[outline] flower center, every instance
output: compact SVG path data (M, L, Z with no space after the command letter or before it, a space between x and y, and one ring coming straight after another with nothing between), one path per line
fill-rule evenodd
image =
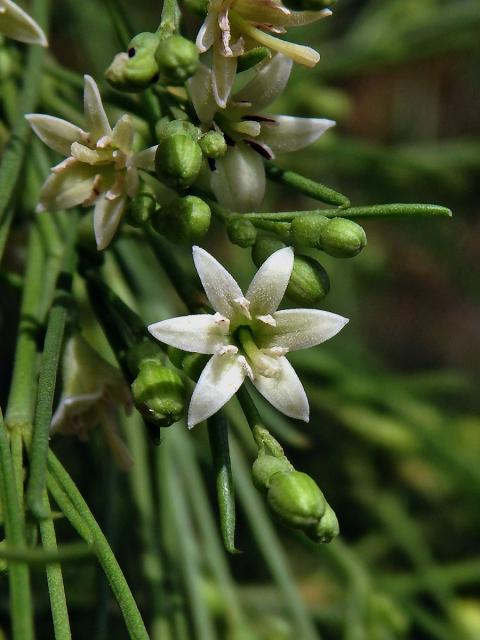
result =
M252 368L254 375L260 375L271 378L277 376L280 370L276 357L264 353L256 344L254 338L251 328L247 326L242 325L235 330L234 337L239 347L244 354Z

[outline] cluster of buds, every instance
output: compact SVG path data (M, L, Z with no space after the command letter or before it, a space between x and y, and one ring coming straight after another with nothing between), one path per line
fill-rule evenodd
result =
M285 456L282 448L278 442L264 427L255 426L254 435L258 448L258 455L253 464L252 475L255 486L266 495L266 499L270 509L278 520L288 527L302 531L315 542L328 543L339 534L339 527L337 518L333 510L327 502L322 492L313 478L305 473L297 471Z

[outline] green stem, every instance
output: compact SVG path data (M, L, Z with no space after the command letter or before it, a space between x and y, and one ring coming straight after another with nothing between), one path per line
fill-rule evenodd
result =
M202 547L211 570L221 591L226 607L226 618L231 621L232 628L245 628L247 624L240 602L220 540L216 522L213 516L209 497L206 491L205 486L193 448L191 439L184 430L178 429L176 436L172 441L175 448L175 458L180 468L190 501L191 508L195 516L202 540Z
M46 490L43 496L43 509L49 516L40 522L39 528L44 551L43 558L50 556L54 561L47 564L46 571L55 640L71 640L71 634L69 617L60 561L70 560L84 557L86 553L91 554L92 550L84 545L75 545L69 549L64 548L58 551L54 522L51 517L51 508Z
M129 23L128 15L119 0L104 0L109 16L117 37L122 48L126 50L134 32L133 26Z
M295 622L297 632L303 640L316 640L320 637L313 624L300 597L283 551L279 543L271 522L265 513L265 509L259 496L253 487L248 469L241 450L233 437L230 444L234 473L235 485L244 510L249 520L252 531L264 557L284 597L286 606Z
M121 569L108 543L97 522L75 484L56 456L50 451L48 455L49 488L57 504L87 543L93 545L98 559L103 568L123 615L131 640L149 640L142 617Z
M140 537L142 544L142 556L143 572L149 584L153 604L154 618L152 625L155 630L155 635L162 640L169 640L172 636L168 617L166 613L167 594L164 587L165 571L157 537L158 524L152 487L152 480L149 465L149 459L146 443L141 426L141 421L138 414L134 414L129 420L124 432L135 463L129 474L130 487L137 511Z
M228 423L222 412L218 412L208 420L207 424L215 478L222 536L226 550L230 553L236 553L239 551L235 547L235 527L236 517L234 489L230 458L228 432Z
M23 114L34 111L38 100L42 79L42 67L45 54L43 48L32 46L28 50L26 67L23 76L24 80L17 110L17 117L7 147L3 153L0 168L0 259L3 254L11 222L13 218L12 198L21 171L30 134L30 127ZM42 26L46 24L48 0L35 0L33 15Z
M202 578L199 559L199 555L185 499L185 491L182 485L181 477L171 456L165 442L158 450L159 461L158 465L160 486L164 489L168 512L173 521L180 553L179 555L180 567L191 610L194 630L194 637L200 640L213 640L217 637L204 596L202 589Z
M184 271L176 257L171 245L150 227L146 227L145 230L146 237L155 256L175 288L177 293L188 309L193 312L197 312L208 304L205 295L200 292L185 275Z
M387 218L394 217L412 218L419 217L451 217L452 213L450 209L441 206L428 204L384 204L359 207L353 207L346 209L318 209L303 211L282 212L268 213L247 213L241 214L243 217L252 221L259 220L282 222L291 222L294 218L306 215L321 215L330 218L340 217L350 219L378 218L383 217Z
M6 430L3 420L3 416L0 410L0 483L5 529L7 544L11 547L21 550L26 548L23 516L18 496L14 468ZM33 612L30 587L29 571L28 566L24 564L12 563L9 567L8 575L10 588L10 609L12 622L13 640L33 640Z
M58 546L52 547L44 544L43 548L24 548L0 547L0 558L7 561L12 564L20 563L33 566L40 565L57 565L62 562L66 562L82 560L95 555L92 548L82 543L72 543L64 545L58 550ZM44 520L42 524L48 521ZM50 519L49 522L54 522Z
M177 30L179 25L180 13L177 0L164 0L163 5L160 25L157 33L164 35L172 35Z
M273 181L295 190L307 196L325 203L339 206L345 208L350 207L350 201L348 197L322 184L293 171L283 169L271 163L265 163L267 177Z
M30 477L27 489L27 503L34 516L38 518L46 517L44 509L43 495L46 485L47 454L49 447L49 434L57 374L61 355L64 333L69 311L71 286L76 262L76 256L74 248L77 225L73 224L68 242L63 265L63 272L59 275L55 297L49 316L45 339L41 368L39 378L39 388L42 392L38 395L32 436Z

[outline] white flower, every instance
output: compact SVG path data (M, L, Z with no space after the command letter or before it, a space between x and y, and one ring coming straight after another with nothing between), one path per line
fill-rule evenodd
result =
M213 47L213 65L212 86L215 99L219 107L225 107L234 81L237 67L237 57L252 47L262 46L284 54L298 63L312 67L317 63L320 57L316 51L308 47L284 41L271 34L284 34L288 27L301 26L331 15L331 11L327 9L319 11L291 11L279 0L210 0L206 18L199 31L196 42L198 50L202 53Z
M130 467L132 462L130 453L118 434L115 418L116 409L122 406L130 413L132 403L129 389L119 370L108 363L89 345L81 335L78 334L68 340L64 351L62 367L64 389L59 404L51 423L51 433L61 433L67 435L76 435L83 440L87 440L91 430L99 424L107 444L111 450L119 467L126 470Z
M31 44L37 44L46 47L48 44L45 34L39 25L22 9L15 3L10 0L0 0L0 33L12 39Z
M276 155L301 149L316 141L323 133L336 123L330 119L306 118L265 114L261 112L282 93L288 81L293 61L281 54L276 54L271 60L259 67L255 76L229 100L224 110L219 110L210 88L211 70L202 64L196 75L188 81L187 86L193 105L204 130L215 128L223 131L230 146L225 156L215 162L211 178L211 186L219 203L237 212L252 211L259 207L265 194L265 173L262 156L272 160Z
M149 325L150 333L160 341L186 351L213 355L205 367L194 390L189 409L188 424L190 428L214 414L235 394L247 375L263 396L280 411L291 417L309 421L309 404L301 382L285 356L288 352L317 345L336 335L348 321L339 315L320 310L302 309L277 310L287 287L293 267L294 253L290 247L279 250L269 257L256 274L245 296L232 276L206 251L194 246L193 253L195 265L211 305L216 313L179 317Z
M86 131L62 119L43 114L26 114L27 118L36 135L49 147L67 157L64 161L52 168L52 173L43 185L37 211L52 211L71 208L82 204L86 206L95 204L94 219L94 229L98 249L102 250L109 245L121 221L128 199L135 196L139 187L138 169L153 170L156 146L134 154L133 147L135 132L131 116L123 115L112 130L108 121L97 85L91 76L85 76L84 97L84 107Z

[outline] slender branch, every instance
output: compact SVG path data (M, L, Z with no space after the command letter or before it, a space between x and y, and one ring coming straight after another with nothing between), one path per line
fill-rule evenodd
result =
M291 222L294 218L306 215L321 215L330 218L340 217L349 219L364 218L376 218L383 217L387 218L400 217L406 218L427 217L451 217L452 213L450 209L438 205L422 204L400 204L384 204L359 207L353 207L346 209L320 209L301 211L266 213L258 213L254 212L241 214L241 216L254 222L254 220L284 222Z
M3 420L3 416L0 410L0 484L7 545L13 548L26 549L23 518L16 485L14 469L6 430ZM11 601L10 606L13 635L13 640L33 640L33 614L28 565L14 563L9 566L8 576L9 580Z
M325 203L347 208L351 205L348 197L320 183L310 179L294 171L283 169L271 163L265 163L267 177L273 181L288 187L310 197Z
M72 479L51 450L48 455L49 489L59 507L88 544L93 544L97 557L105 573L122 612L131 640L150 640L142 618L127 582L107 540L101 530L96 520Z
M47 456L49 445L49 433L57 374L60 360L65 328L69 310L72 281L76 260L74 245L77 225L73 224L71 231L64 260L63 271L58 278L56 294L49 316L39 379L40 392L37 401L32 439L30 477L27 489L27 504L35 517L42 518L47 516L44 510L43 495L46 485L46 478Z

